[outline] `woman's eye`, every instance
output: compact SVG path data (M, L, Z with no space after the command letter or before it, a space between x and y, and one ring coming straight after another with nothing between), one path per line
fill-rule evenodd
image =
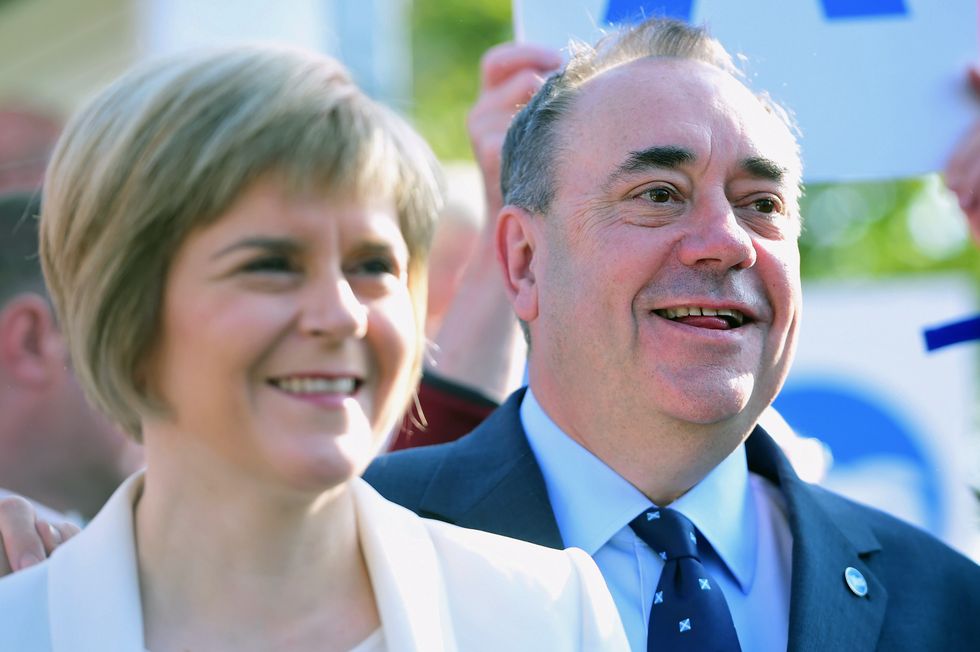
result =
M656 187L644 191L641 196L642 196L654 203L666 203L672 201L673 197L673 193L668 188L660 187Z
M289 259L283 256L268 256L252 260L244 266L244 270L248 272L271 273L287 273L295 270Z
M375 276L386 274L396 274L396 269L395 264L390 260L381 257L377 258L372 258L360 261L353 265L352 269L355 273Z

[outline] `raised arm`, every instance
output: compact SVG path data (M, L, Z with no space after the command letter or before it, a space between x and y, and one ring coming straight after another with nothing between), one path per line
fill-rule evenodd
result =
M433 368L440 377L468 388L498 402L519 385L524 368L525 346L502 281L492 241L497 214L502 206L500 183L501 148L512 117L543 83L544 76L561 64L560 53L549 49L526 44L504 43L489 49L481 61L481 91L467 121L472 147L484 180L487 217L479 242L467 266L455 296L435 340L436 348L433 354Z
M946 167L945 178L947 185L957 196L959 203L967 218L969 227L974 241L980 246L980 120L978 120L958 144ZM974 67L969 70L968 76L969 82L975 93L980 97L980 68Z

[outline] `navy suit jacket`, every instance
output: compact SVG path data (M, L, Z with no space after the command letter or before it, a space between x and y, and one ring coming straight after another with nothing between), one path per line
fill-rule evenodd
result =
M773 440L758 426L746 442L749 469L778 485L786 499L793 539L789 647L792 652L891 650L977 652L980 648L980 567L927 534L892 517L801 481ZM473 432L453 443L402 451L377 458L364 476L382 495L424 516L557 548L564 547L540 469L529 445L519 417L519 406L525 390L519 390ZM861 599L850 591L843 577L846 567L858 568L868 582L868 594Z

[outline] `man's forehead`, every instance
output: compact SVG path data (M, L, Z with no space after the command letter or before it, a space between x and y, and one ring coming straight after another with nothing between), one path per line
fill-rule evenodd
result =
M702 157L718 143L737 148L739 162L754 158L771 161L786 171L787 178L799 178L798 147L788 125L739 80L717 67L694 60L650 57L626 63L601 73L581 86L570 111L559 130L566 150L576 152L576 144L590 139L603 142L602 151L578 150L581 155L614 156L616 165L621 164L624 154L652 147L683 147Z
M640 102L652 100L661 103L682 102L696 97L717 102L723 101L736 107L740 113L767 112L759 97L740 80L728 72L708 63L697 60L672 57L644 57L617 65L597 74L580 85L577 92L576 104L587 103L590 96L597 102L604 102L614 97L621 101L631 98Z

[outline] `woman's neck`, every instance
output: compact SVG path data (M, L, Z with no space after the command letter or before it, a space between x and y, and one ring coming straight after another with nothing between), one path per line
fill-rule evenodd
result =
M243 650L294 649L349 650L380 625L367 569L359 544L353 498L346 483L320 495L273 488L199 449L187 454L153 446L148 439L147 452L148 468L143 492L134 515L147 649L158 652L174 649Z

